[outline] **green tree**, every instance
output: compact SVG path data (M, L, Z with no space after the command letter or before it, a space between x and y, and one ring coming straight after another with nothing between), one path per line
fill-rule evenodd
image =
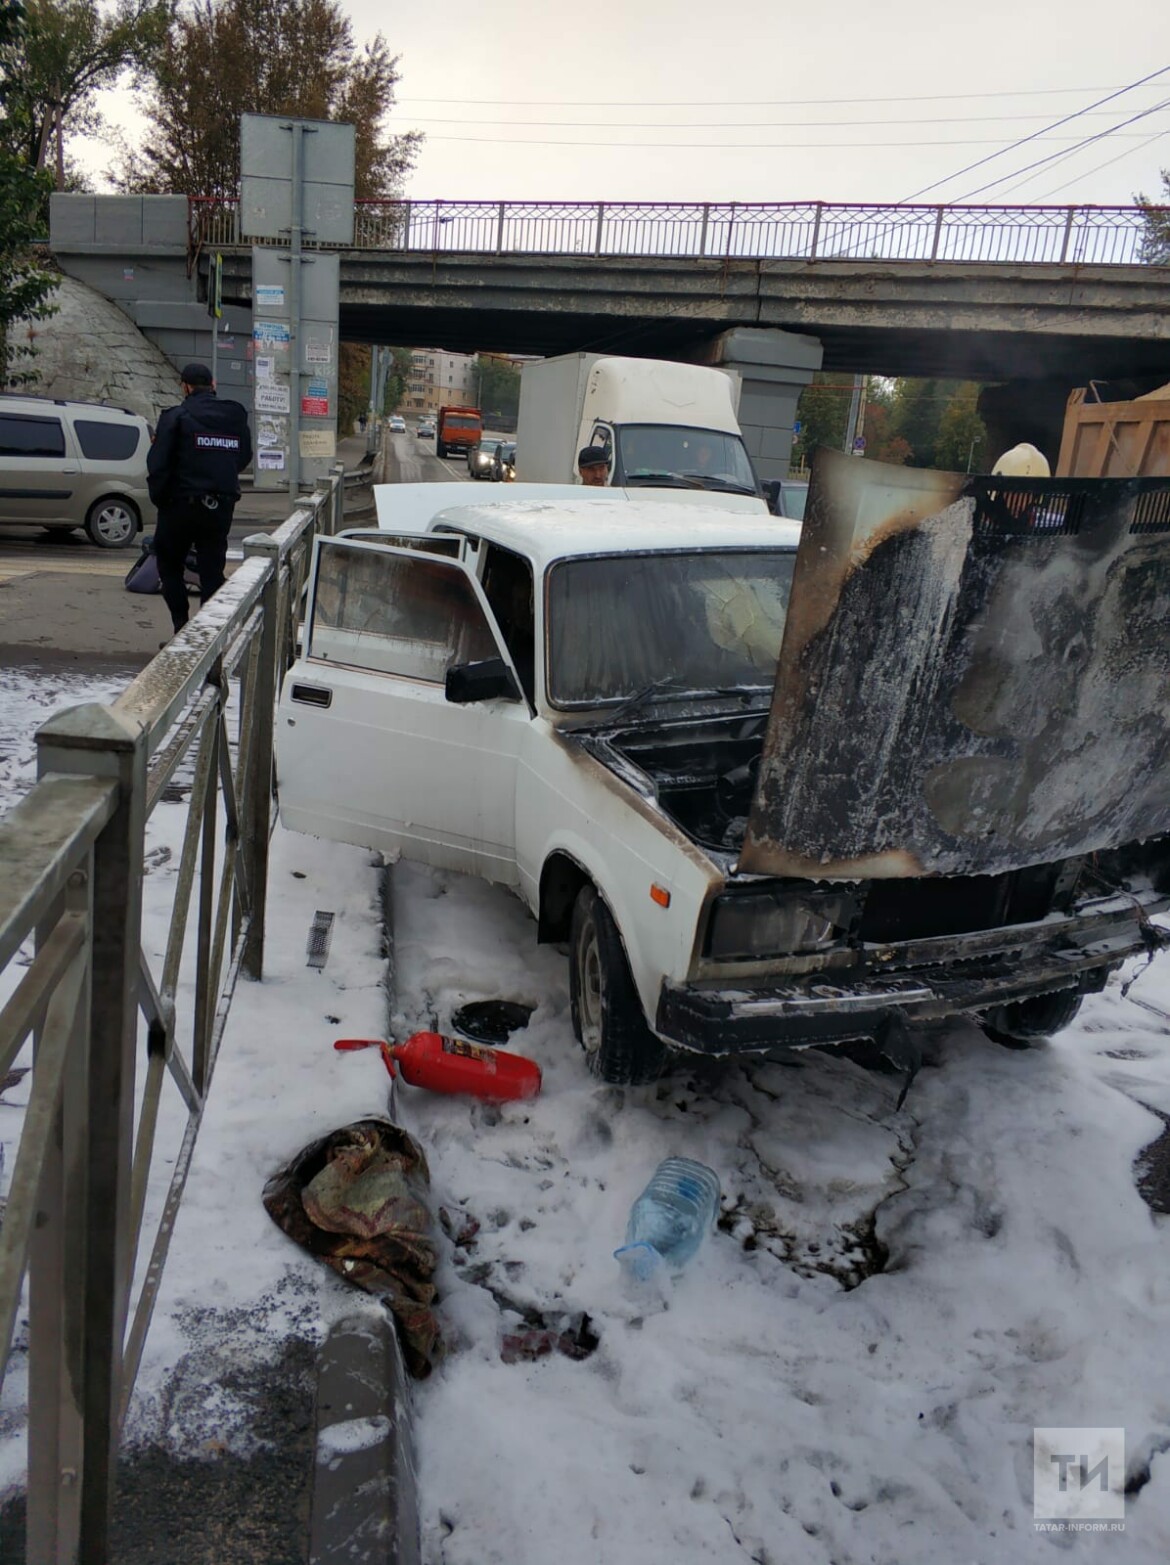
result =
M50 181L0 138L0 380L8 385L29 378L12 372L13 361L28 354L28 349L12 349L9 328L17 321L42 318L54 312L49 298L55 286L55 278L38 260L32 245L43 236L41 213ZM0 0L0 101L7 116L9 89L7 66L11 51L19 49L24 23L23 7L14 0Z
M1145 226L1140 255L1142 261L1148 264L1170 264L1170 170L1162 170L1161 175L1163 189L1161 197L1153 203L1140 194L1135 197L1136 204L1145 209L1144 218Z
M853 384L853 375L818 372L802 393L798 404L796 417L801 427L793 447L793 464L807 464L817 446L826 446L838 451L842 449L848 423Z
M506 359L481 354L477 357L476 370L479 393L479 405L486 415L491 415L503 421L514 421L518 416L521 374L519 369Z
M144 73L145 110L151 129L143 147L125 156L118 183L132 191L234 196L239 185L239 118L245 112L286 115L355 124L356 196L370 198L394 195L413 165L422 137L415 132L389 137L385 127L399 79L398 62L380 33L359 49L339 0L185 0L175 13L165 42Z
M959 472L986 470L988 438L986 429L977 409L980 385L976 383L961 383L946 403L939 421L934 453L934 465L940 469Z
M920 467L935 466L935 447L946 395L943 383L934 379L900 378L895 383L891 404L891 429L894 436L902 438L909 450L907 464Z
M386 377L384 389L382 412L387 415L398 410L406 394L412 363L411 349L393 346L390 350L392 357L392 367Z
M175 0L117 0L113 7L99 5L98 0L25 0L24 24L19 37L12 37L0 49L0 65L5 81L2 138L9 150L39 171L54 157L57 189L64 189L68 181L65 144L68 134L98 135L102 127L93 100L99 90L114 85L127 70L145 68L166 35Z

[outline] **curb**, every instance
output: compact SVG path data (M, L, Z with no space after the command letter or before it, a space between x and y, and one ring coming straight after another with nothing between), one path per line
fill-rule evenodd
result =
M349 1315L334 1325L318 1357L315 1461L312 1482L309 1562L317 1565L420 1565L421 1553L417 1492L409 1395L401 1354L390 1315L380 1309Z

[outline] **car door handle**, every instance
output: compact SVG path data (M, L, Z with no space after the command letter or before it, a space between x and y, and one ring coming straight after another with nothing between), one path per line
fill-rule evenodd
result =
M76 475L80 470L78 466L74 465L65 465L60 470L63 474L70 475Z
M294 702L311 705L327 709L331 704L333 691L328 688L302 684L293 684L290 699Z

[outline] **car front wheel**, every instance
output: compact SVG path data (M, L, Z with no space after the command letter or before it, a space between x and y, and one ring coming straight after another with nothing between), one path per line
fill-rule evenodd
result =
M607 1082L618 1084L643 1084L659 1078L669 1052L647 1025L618 930L609 910L592 885L586 885L579 893L573 910L570 939L570 1000L574 1032L585 1049L590 1072Z
M989 1009L981 1018L985 1031L994 1039L1011 1044L1053 1035L1071 1024L1081 1008L1082 996L1077 990L1066 989L1036 996Z
M85 530L94 544L102 548L121 548L130 546L134 543L140 524L138 511L130 501L120 498L107 498L94 503L86 517Z

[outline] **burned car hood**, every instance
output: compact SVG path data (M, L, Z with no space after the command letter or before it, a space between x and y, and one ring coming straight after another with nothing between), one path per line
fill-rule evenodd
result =
M994 874L1170 832L1170 481L980 478L895 467L823 451L817 453L778 667L776 687L740 867L749 873L835 878L891 878L938 874Z

